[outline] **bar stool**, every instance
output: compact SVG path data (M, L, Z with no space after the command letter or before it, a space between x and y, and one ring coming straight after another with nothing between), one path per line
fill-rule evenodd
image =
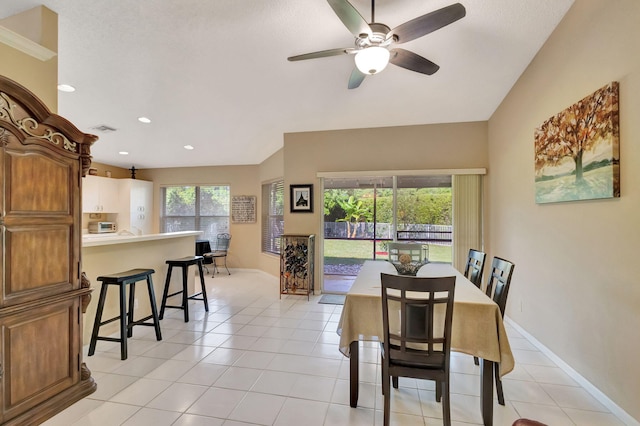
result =
M159 342L162 339L151 275L156 272L152 269L134 269L127 271L98 277L97 280L102 282L101 290L94 322L88 355L92 356L95 352L97 340L121 342L121 360L127 359L127 338L132 336L132 328L137 325L154 326L156 337ZM135 292L135 283L146 279L150 304L152 314L141 319L134 321ZM119 286L119 309L120 313L118 316L102 321L102 316L108 288L111 284ZM104 337L98 335L100 327L117 320L120 320L120 338ZM129 293L129 308L127 312L126 295L126 288L128 284L130 286Z
M166 278L160 314L159 318L163 320L165 308L184 309L184 321L189 323L188 300L204 300L205 311L209 311L206 289L204 279L203 264L204 256L188 256L183 258L165 261L169 266L168 272ZM201 292L188 296L187 281L187 274L190 265L198 265L201 287ZM182 268L182 290L169 294L170 280L173 266ZM167 298L182 294L182 302L180 306L173 305L167 305ZM202 298L197 297L202 295Z

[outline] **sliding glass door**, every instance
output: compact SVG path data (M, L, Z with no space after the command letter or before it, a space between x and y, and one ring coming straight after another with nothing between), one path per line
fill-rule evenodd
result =
M365 260L388 259L387 242L392 241L421 242L430 246L430 260L451 262L451 176L398 176L343 178L324 178L324 273L323 292L347 292Z

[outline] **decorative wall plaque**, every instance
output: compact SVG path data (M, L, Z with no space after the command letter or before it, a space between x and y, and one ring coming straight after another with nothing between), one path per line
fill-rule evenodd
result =
M231 217L233 223L256 223L256 196L232 196Z

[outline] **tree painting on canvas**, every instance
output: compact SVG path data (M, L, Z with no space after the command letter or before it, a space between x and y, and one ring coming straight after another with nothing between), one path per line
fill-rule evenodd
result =
M620 197L619 169L619 86L617 82L612 82L545 121L535 132L535 177L536 203L545 203L580 200Z

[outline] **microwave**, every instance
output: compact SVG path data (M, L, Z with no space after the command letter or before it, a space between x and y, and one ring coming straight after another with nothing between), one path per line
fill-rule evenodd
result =
M93 234L102 233L113 233L117 231L117 227L115 222L90 222L88 225L88 232Z

